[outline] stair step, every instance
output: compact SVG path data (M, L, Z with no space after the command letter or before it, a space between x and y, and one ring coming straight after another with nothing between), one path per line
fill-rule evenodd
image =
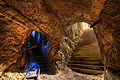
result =
M45 58L42 56L35 56L35 58Z
M88 65L84 64L68 64L68 68L69 67L82 68L90 69L99 70L104 70L104 66L102 65L90 65L86 64Z
M91 56L86 55L88 56L84 55L86 56L82 55L75 55L73 56L72 54L72 57L78 57L76 58L81 57L85 57L89 58Z
M102 61L98 60L91 60L87 61L89 60L85 60L83 61L69 61L68 64L88 64L99 65L103 65Z
M78 54L73 54L72 57L76 56L83 57L92 57L92 55L91 54L81 53L76 53Z
M44 64L45 66L46 62L38 62L39 66L40 65Z
M34 57L37 59L45 59L42 57Z
M46 64L46 61L38 61L38 63L42 64Z
M74 54L72 55L77 55L81 54L81 53L85 55L89 54L90 53L86 53L86 50L82 50L82 52L80 51L74 51Z
M91 74L96 75L101 74L99 75L103 74L103 71L99 70L86 69L82 68L78 68L70 67L72 70L78 72L86 74Z
M41 64L39 63L39 64L40 67L44 67L48 65L45 63L43 64L42 62Z
M49 70L46 68L40 68L40 72L45 71Z
M96 59L89 57L71 57L70 61L80 61L83 60L81 61L86 60L96 60Z
M35 58L42 58L43 59L45 57L41 56L35 56Z

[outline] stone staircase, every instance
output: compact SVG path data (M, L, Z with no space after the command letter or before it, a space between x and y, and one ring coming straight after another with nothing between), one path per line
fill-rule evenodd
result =
M101 59L100 53L96 52L99 50L96 50L97 48L95 44L97 43L95 42L92 43L87 45L81 46L76 49L72 55L71 59L69 61L67 66L74 71L81 73L88 74L98 75L99 74L103 74L104 68L104 66Z
M35 56L36 60L37 60L40 67L40 73L49 72L48 64L46 58L45 58L41 55L37 56Z
M34 52L34 57L38 64L39 64L40 70L41 71L38 70L32 71L28 73L26 77L25 76L23 80L38 80L38 75L41 74L50 74L51 75L52 74L49 69L49 64L48 66L47 58L42 55L43 54L39 54L37 53L36 55L36 52L39 52L38 51ZM38 73L38 71L39 71L39 72Z

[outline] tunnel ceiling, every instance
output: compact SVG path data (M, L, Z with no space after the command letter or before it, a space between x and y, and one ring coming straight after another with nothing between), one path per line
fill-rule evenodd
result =
M100 1L96 0L18 0L20 1L14 0L5 0L7 3L17 10L22 14L25 16L26 16L26 18L30 20L36 24L38 24L42 26L41 22L42 23L43 21L43 25L45 23L50 23L47 21L50 21L50 18L57 18L58 20L62 25L63 26L65 26L69 24L74 24L72 23L83 21L81 22L86 22L90 23L97 20L100 12L103 6L103 4L105 0L98 0ZM52 16L49 16L50 15Z
M64 35L64 27L66 27L77 22L86 22L90 24L97 20L98 20L99 14L103 6L104 0L99 0L101 1L95 0L3 0L1 1L0 2L1 6L0 7L2 10L0 11L0 15L5 17L5 18L2 25L5 26L4 23L6 21L11 24L11 23L15 24L15 23L21 26L24 26L24 30L27 32L29 30L34 30L40 32L41 32L51 38L57 39L57 42L63 33ZM4 33L6 29L3 29L3 31ZM8 23L7 25L9 25ZM61 35L59 35L60 33ZM10 21L12 22L9 22ZM58 32L55 32L56 31Z
M99 0L101 1L95 0L1 0L0 3L0 14L1 26L0 24L1 33L0 31L1 37L1 43L5 44L0 46L2 46L1 49L5 49L5 51L4 52L2 51L1 53L6 53L4 54L18 52L21 48L22 44L26 43L25 42L25 40L33 30L34 30L41 33L46 35L50 39L53 44L57 42L61 41L62 35L65 35L65 27L66 27L77 22L86 22L90 24L97 20L100 12L103 6L104 0ZM13 45L8 45L14 48L12 50L5 46L9 44L8 43L14 44ZM17 48L18 49L14 49L16 44ZM58 45L54 45L53 47L54 47Z

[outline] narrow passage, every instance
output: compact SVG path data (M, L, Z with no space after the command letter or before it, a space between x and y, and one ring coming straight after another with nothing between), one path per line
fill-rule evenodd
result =
M104 69L104 65L103 65L100 52L96 38L94 34L93 30L86 30L82 35L81 39L73 53L71 58L68 63L68 67L72 69L72 70L80 73L89 74L93 74L97 75L99 74L103 74Z

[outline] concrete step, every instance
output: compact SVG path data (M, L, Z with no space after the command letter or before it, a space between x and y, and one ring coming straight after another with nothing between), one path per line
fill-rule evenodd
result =
M103 74L103 71L99 70L94 70L90 69L80 68L68 67L74 71L85 74L89 74L96 75L101 74L99 75Z
M85 55L85 54L80 55L74 54L76 55L72 55L72 57L77 57L75 56L82 57L91 57L89 55Z
M47 72L48 70L47 64L48 65L46 60L42 55L40 56L35 56L36 60L37 60L40 67L40 72Z
M42 64L46 64L46 62L39 62L37 63L41 65Z
M48 71L48 70L45 66L44 68L40 68L40 72L43 72Z
M46 67L46 65L45 64L41 64L38 66L42 67Z
M79 61L83 60L81 61L85 60L89 60L87 61L92 60L98 60L91 57L82 57L84 56L80 57L76 56L78 57L74 56L72 56L70 60L71 61Z
M90 64L95 65L103 65L102 61L100 60L86 60L82 61L69 61L68 64L89 64L92 65Z
M102 65L94 65L82 64L68 64L68 67L81 68L91 69L98 70L104 70L104 66Z

